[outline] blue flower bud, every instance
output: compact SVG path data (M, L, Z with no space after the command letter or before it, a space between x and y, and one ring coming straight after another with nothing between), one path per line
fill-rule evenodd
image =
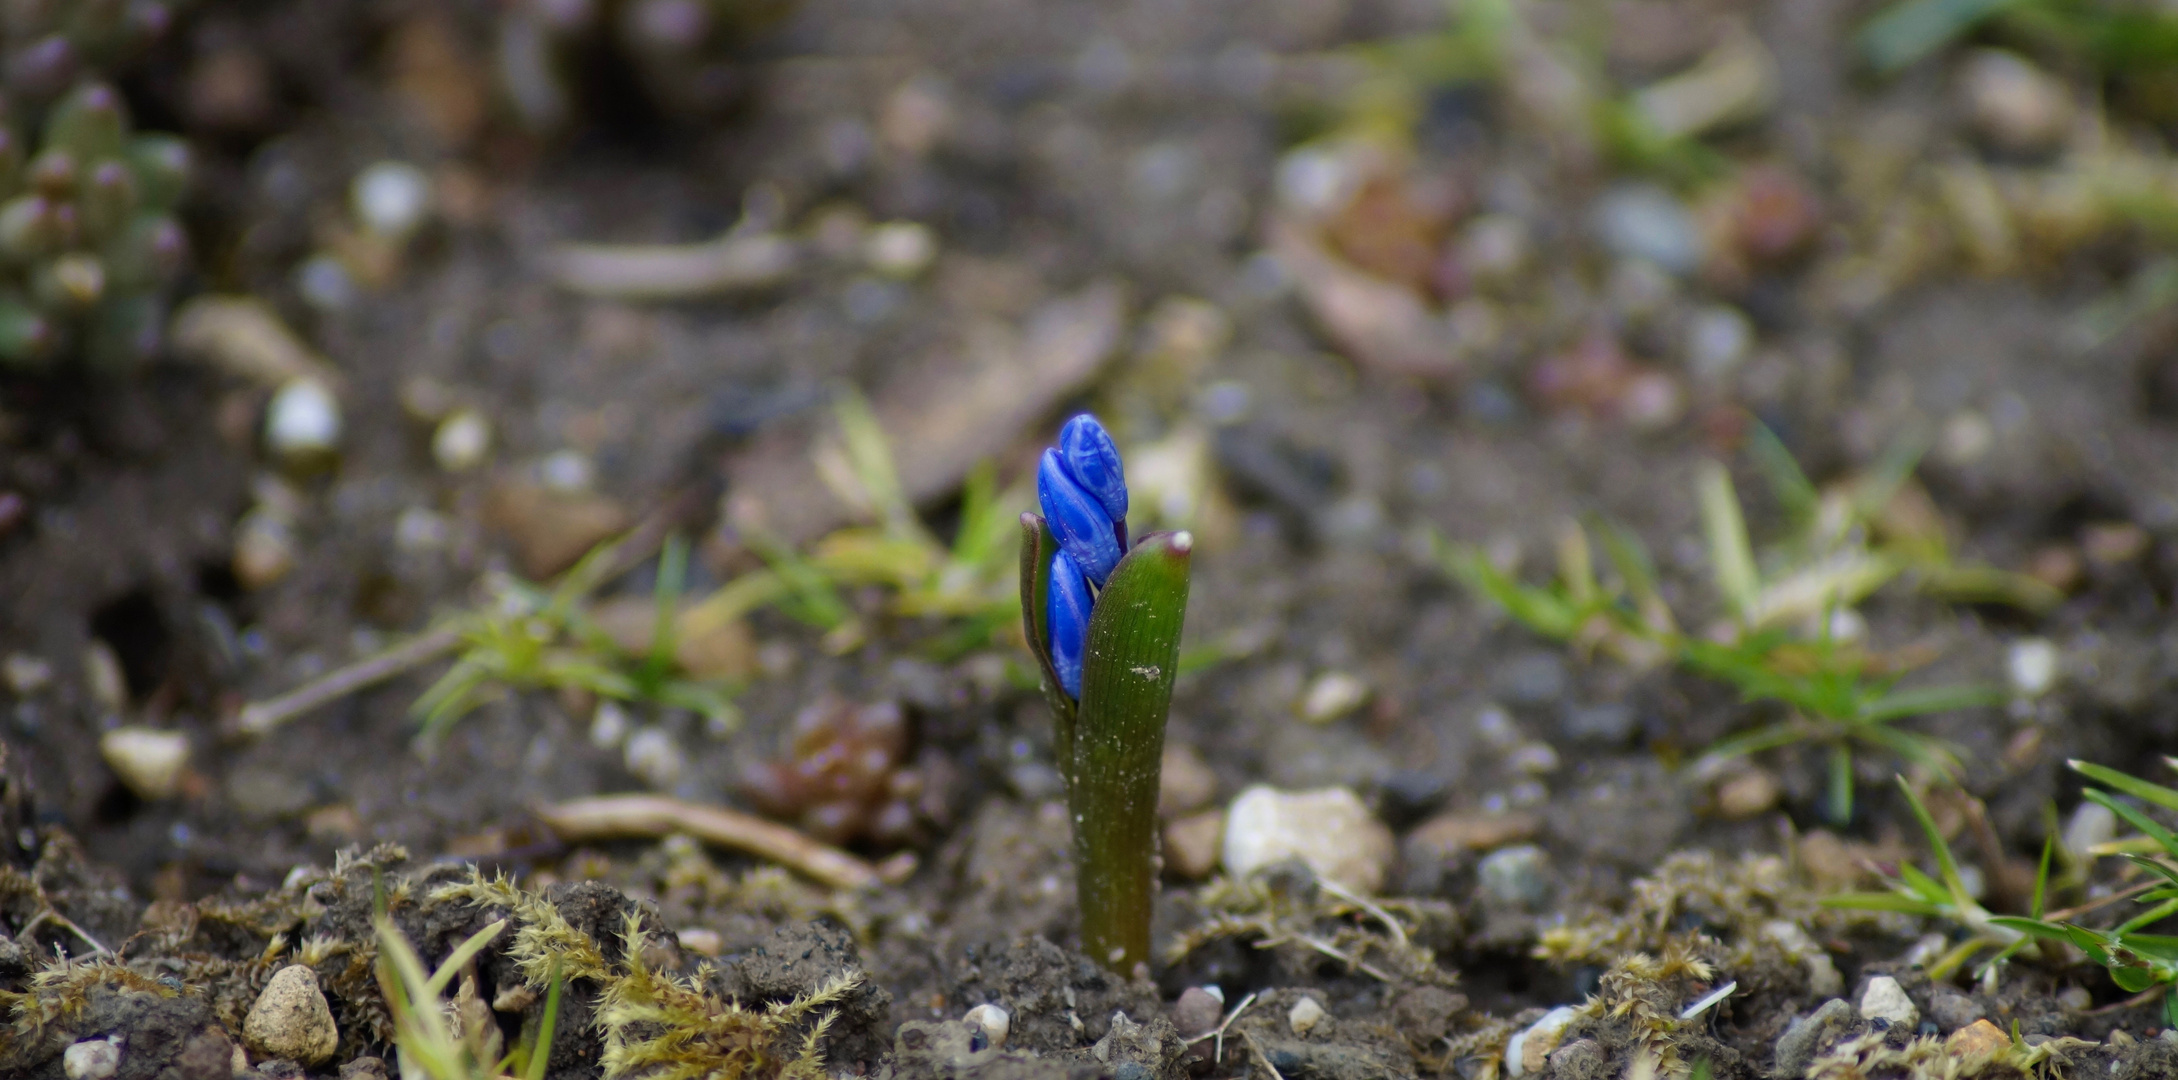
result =
M1109 434L1092 414L1080 414L1068 421L1058 435L1057 448L1070 474L1105 510L1116 526L1121 545L1125 546L1125 524L1128 507L1128 494L1120 455Z
M1054 554L1049 576L1047 620L1051 661L1062 687L1068 695L1078 701L1080 696L1086 635L1093 602L1087 582L1078 565L1068 553L1063 550Z
M1115 525L1100 503L1071 477L1058 450L1048 449L1043 452L1038 471L1038 491L1039 503L1052 534L1064 552L1069 554L1092 583L1101 588L1122 556Z

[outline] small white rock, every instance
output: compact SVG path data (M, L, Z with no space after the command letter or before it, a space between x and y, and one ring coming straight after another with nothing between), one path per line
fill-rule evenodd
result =
M27 653L10 653L0 664L0 679L14 695L26 697L36 693L48 686L52 679L52 666L42 658Z
M310 1067L331 1058L338 1044L338 1030L313 970L303 964L291 964L276 972L247 1014L243 1024L244 1041L261 1056L289 1059Z
M548 455L538 464L538 477L547 488L566 493L576 493L589 490L596 480L595 466L587 456L576 450L564 449Z
M2118 821L2115 813L2109 808L2099 803L2083 801L2072 812L2062 830L2060 842L2069 855L2083 864L2092 858L2091 849L2114 840L2118 831Z
M632 724L626 709L616 701L603 700L596 705L588 735L592 745L600 749L609 749L619 746L627 737Z
M982 1032L987 1042L987 1049L1001 1049L1007 1040L1010 1030L1010 1014L998 1005L986 1003L972 1008L963 1016L963 1023Z
M236 527L231 567L238 581L245 589L256 590L274 583L292 571L298 560L297 547L291 526L283 516L260 506L245 514Z
M406 238L424 223L431 207L431 185L428 176L415 166L405 162L388 160L374 163L355 176L350 192L353 211L361 224L371 232L393 239Z
M657 790L670 790L677 785L684 773L685 755L670 733L658 727L644 727L628 737L624 752L624 762L629 771Z
M172 797L176 792L190 753L187 737L181 732L130 726L107 731L100 739L101 754L116 776L132 791L145 800L158 801Z
M93 637L86 646L82 658L86 687L93 701L103 709L117 712L127 707L127 689L123 671L117 656L105 641Z
M1340 718L1356 709L1368 698L1370 691L1368 684L1358 677L1345 672L1333 671L1323 673L1309 684L1299 703L1299 711L1303 719L1312 724L1325 724Z
M934 261L938 251L938 242L935 234L928 226L915 222L889 222L870 229L863 240L864 258L872 270L890 277L905 279L918 275Z
M456 410L441 421L435 430L432 445L433 458L443 470L457 473L472 470L484 462L490 450L492 435L490 423L480 412L470 407Z
M329 455L336 450L342 434L341 407L332 392L323 382L311 377L299 377L288 381L275 393L268 407L265 424L266 446L277 458L294 463L303 463Z
M1878 976L1871 979L1859 1002L1859 1011L1864 1018L1872 1020L1880 1019L1889 1022L1893 1026L1910 1028L1917 1024L1920 1016L1918 1009L1895 978L1888 976Z
M1568 1005L1554 1008L1526 1029L1514 1035L1506 1047L1504 1063L1506 1075L1514 1080L1531 1073L1540 1074L1547 1065L1549 1056L1558 1046L1575 1016L1575 1010Z
M1229 806L1221 859L1227 871L1239 877L1289 858L1299 858L1321 877L1361 892L1375 892L1382 884L1396 849L1393 836L1352 791L1340 787L1288 793L1260 784L1242 791Z
M394 528L394 544L398 550L410 553L426 552L444 548L452 541L454 524L445 516L423 506L410 506L402 511L396 520Z
M68 1047L63 1056L64 1073L68 1080L106 1080L118 1073L121 1057L120 1037L115 1037L82 1040Z
M2020 153L2047 150L2062 142L2073 122L2074 108L2067 85L2014 53L1984 48L1971 54L1960 67L1958 93L1974 127L1985 137L2002 148Z
M2045 638L2031 637L2016 641L2008 648L2006 669L2009 681L2014 692L2024 698L2035 698L2044 694L2054 685L2058 672L2058 654L2055 644Z
M1288 1014L1289 1029L1297 1036L1304 1036L1321 1022L1325 1015L1324 1007L1314 997L1304 996L1293 1005Z

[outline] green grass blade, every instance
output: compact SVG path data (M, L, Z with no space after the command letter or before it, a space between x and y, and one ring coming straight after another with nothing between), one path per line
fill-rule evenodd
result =
M1801 724L1787 721L1723 739L1709 747L1704 754L1704 758L1727 759L1744 756L1806 740L1811 736L1809 730Z
M2001 687L1974 685L1927 687L1891 691L1865 704L1856 719L1879 723L1897 719L1969 708L1999 705L2008 700L2008 693Z
M2073 770L2098 782L2169 810L2178 811L2178 790L2164 787L2100 765L2075 759L2067 763Z
M1750 428L1747 449L1781 507L1794 522L1804 525L1814 519L1820 499L1819 492L1800 467L1790 451L1768 426L1756 421Z
M1832 746L1829 759L1828 781L1829 821L1841 827L1850 823L1853 811L1855 788L1850 748L1841 743Z
M1952 853L1922 801L1902 776L1897 781L1935 856L1941 880L1961 911L1973 910L1976 906L1966 889Z
M662 680L672 667L676 648L677 605L686 581L688 545L682 537L676 534L668 537L664 544L654 585L654 621L651 641L643 672L643 681L653 684Z
M552 963L548 980L549 985L537 1034L524 1067L524 1080L544 1080L549 1064L555 1037L562 987L557 958Z
M2178 900L2168 900L2127 921L2115 928L2114 933L2125 936L2128 947L2135 947L2143 935L2134 934L2140 928L2154 924L2178 912ZM2178 947L2178 938L2169 939L2174 947ZM2165 959L2178 960L2178 952Z
M1737 495L1729 475L1720 463L1704 460L1697 468L1697 494L1700 512L1716 585L1728 610L1735 618L1744 620L1755 601L1760 588L1753 552Z
M1948 911L1943 907L1912 896L1887 892L1853 892L1828 896L1821 899L1822 906L1842 909L1901 913L1927 917L1943 917Z
M1880 74L1893 74L1963 36L1970 28L2019 0L1900 0L1866 23L1855 39L1856 47L1868 64Z
M2032 917L2038 919L2042 917L2045 908L2046 892L2055 846L2055 838L2053 834L2045 837L2031 898L2030 911Z
M2131 805L2113 797L2107 793L2096 789L2089 789L2083 792L2083 797L2106 807L2152 839L2167 852L2178 855L2178 836Z
M488 946L497 935L505 929L508 920L503 918L481 929L457 946L426 981L423 988L426 995L437 996L451 980L470 960Z

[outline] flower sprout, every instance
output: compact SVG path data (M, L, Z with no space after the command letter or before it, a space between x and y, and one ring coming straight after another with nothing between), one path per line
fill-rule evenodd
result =
M1046 605L1051 661L1066 694L1080 700L1083 654L1094 597L1092 588L1102 588L1127 548L1126 516L1128 497L1120 456L1108 433L1092 415L1084 414L1072 418L1061 430L1056 447L1044 450L1038 470L1038 501L1060 550L1053 556Z

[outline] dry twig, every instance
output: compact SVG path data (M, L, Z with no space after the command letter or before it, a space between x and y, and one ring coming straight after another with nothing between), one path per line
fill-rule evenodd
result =
M821 843L792 828L737 811L660 796L620 795L575 800L536 809L537 817L564 840L571 842L633 838L655 839L678 833L766 858L835 888L862 889L880 881L878 871L864 860Z

